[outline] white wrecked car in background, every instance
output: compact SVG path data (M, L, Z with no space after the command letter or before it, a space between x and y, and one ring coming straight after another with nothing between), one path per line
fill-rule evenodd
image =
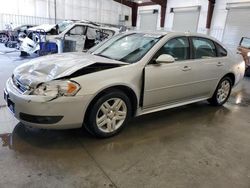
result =
M71 52L81 52L89 49L100 42L113 36L114 35L119 33L119 28L101 26L92 22L86 21L64 21L60 23L52 25L48 24L45 24L35 27L29 29L29 34L24 38L19 39L21 42L20 47L21 55L30 55L36 53L39 55L43 55L56 53Z

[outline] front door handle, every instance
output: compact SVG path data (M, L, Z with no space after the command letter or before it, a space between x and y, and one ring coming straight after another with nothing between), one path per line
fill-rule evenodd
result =
M189 66L184 66L182 69L182 71L187 71L191 70L191 67Z
M219 66L223 66L224 64L222 62L218 62L217 64L218 68Z

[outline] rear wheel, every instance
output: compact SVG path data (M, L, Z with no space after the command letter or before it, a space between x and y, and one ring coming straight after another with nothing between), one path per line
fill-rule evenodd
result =
M105 94L98 99L90 110L88 115L86 124L87 128L87 130L91 132L93 134L99 137L105 138L106 137L110 137L120 132L125 125L131 115L131 104L128 97L122 92L119 90L113 90L106 94Z
M228 99L230 95L232 87L232 82L230 78L228 77L224 77L219 83L214 93L212 98L208 100L210 104L214 105L215 106L220 106L224 104Z

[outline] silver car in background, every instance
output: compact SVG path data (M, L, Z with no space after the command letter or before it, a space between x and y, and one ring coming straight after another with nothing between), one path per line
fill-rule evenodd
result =
M92 48L86 53L65 53L37 58L16 68L12 76L6 83L5 97L8 106L16 117L25 125L41 128L52 129L67 129L85 127L92 133L100 137L108 137L117 134L131 117L167 109L200 101L207 100L213 105L219 106L224 104L227 100L233 87L243 78L245 66L243 61L237 63L220 42L205 35L197 34L169 32L156 33L128 32L116 36Z

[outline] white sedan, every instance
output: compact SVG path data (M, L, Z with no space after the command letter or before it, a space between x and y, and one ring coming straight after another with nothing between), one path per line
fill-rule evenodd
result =
M197 34L169 32L156 33L128 32L116 36L96 46L85 53L69 53L46 56L35 59L16 68L12 76L6 83L5 96L8 106L16 118L26 125L34 127L50 129L67 129L85 127L96 136L107 137L117 134L125 125L131 116L136 116L167 109L200 101L207 100L213 105L219 106L224 104L229 97L232 88L243 78L245 66L243 61L238 63L219 41L205 35Z

